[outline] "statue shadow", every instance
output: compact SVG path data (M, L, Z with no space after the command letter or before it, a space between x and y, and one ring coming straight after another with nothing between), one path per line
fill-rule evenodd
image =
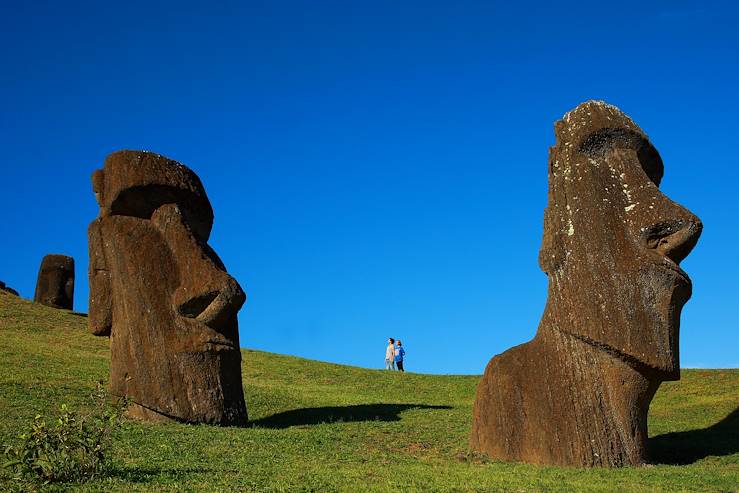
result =
M722 420L707 428L680 432L666 433L649 439L648 446L650 462L656 464L683 465L692 463L709 456L723 456L739 453L739 408L737 408Z
M452 406L444 406L417 404L362 404L360 405L335 406L295 409L279 413L250 422L249 426L274 429L282 429L294 426L308 426L326 423L343 422L378 421L399 421L401 412L412 409L429 409L433 410L446 409L452 409Z

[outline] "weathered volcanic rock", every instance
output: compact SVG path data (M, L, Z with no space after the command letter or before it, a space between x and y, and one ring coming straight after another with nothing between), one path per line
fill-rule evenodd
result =
M92 334L111 336L111 391L132 401L129 414L148 420L174 419L187 422L238 425L246 423L247 415L242 386L237 314L245 300L245 294L207 243L213 220L213 213L200 179L187 167L153 152L122 151L110 154L102 168L93 174L93 189L100 207L100 215L89 226L90 280L89 325Z
M550 151L548 204L544 219L544 234L539 263L549 277L548 300L535 339L492 358L478 387L474 409L471 447L496 459L546 464L585 466L617 466L641 464L646 460L647 414L652 397L662 381L679 379L679 325L681 308L691 295L691 282L677 264L694 248L703 227L699 219L661 193L658 188L663 172L663 161L642 130L620 110L603 102L589 101L578 106L555 124L556 144Z
M71 310L73 307L74 285L74 259L68 256L56 254L50 254L45 256L42 260L39 270L35 292L34 301L51 307Z
M7 286L6 285L3 281L0 281L0 292L3 292L11 294L19 297L19 293L15 290Z

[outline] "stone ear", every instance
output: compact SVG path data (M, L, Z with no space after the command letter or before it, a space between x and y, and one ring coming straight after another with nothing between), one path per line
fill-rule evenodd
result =
M103 201L104 179L104 169L98 169L93 172L91 178L93 191L95 194L95 198L98 205L102 207Z
M545 273L550 274L559 268L563 259L562 239L558 225L556 220L553 216L550 207L545 209L544 218L544 230L541 248L539 254L539 264L541 268Z
M93 172L91 178L93 191L96 193L102 193L103 189L104 181L104 169L98 169Z
M110 272L106 260L106 255L103 237L103 219L98 218L91 223L88 229L89 246L89 294L88 325L90 333L100 336L110 336L112 327L112 296Z

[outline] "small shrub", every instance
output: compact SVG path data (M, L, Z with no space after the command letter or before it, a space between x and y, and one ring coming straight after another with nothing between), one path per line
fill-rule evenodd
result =
M69 409L66 404L61 405L59 415L48 422L42 415L36 415L29 429L18 436L19 443L6 446L5 451L6 462L3 466L13 471L18 479L29 479L48 483L62 481L85 481L101 474L108 463L113 431L119 426L125 404L124 400L119 400L114 407L108 404L108 395L102 383L98 383L97 387L90 397L93 405L90 413L82 414Z

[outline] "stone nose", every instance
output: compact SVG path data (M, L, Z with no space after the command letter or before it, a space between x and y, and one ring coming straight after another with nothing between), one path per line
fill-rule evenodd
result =
M692 214L687 213L686 217L663 221L655 223L644 229L643 238L646 247L655 250L660 254L678 264L689 254L696 244L699 238L703 228L701 221Z
M179 285L173 293L173 306L180 315L194 319L222 333L231 326L231 322L245 301L246 296L236 280L227 273L225 267L214 251L205 242L194 235L176 204L166 204L153 213L152 222L158 227L167 243L177 267Z
M178 312L185 317L192 318L220 332L220 328L227 326L246 300L246 295L236 280L224 272L217 285L210 283L197 289L192 296L179 303Z

